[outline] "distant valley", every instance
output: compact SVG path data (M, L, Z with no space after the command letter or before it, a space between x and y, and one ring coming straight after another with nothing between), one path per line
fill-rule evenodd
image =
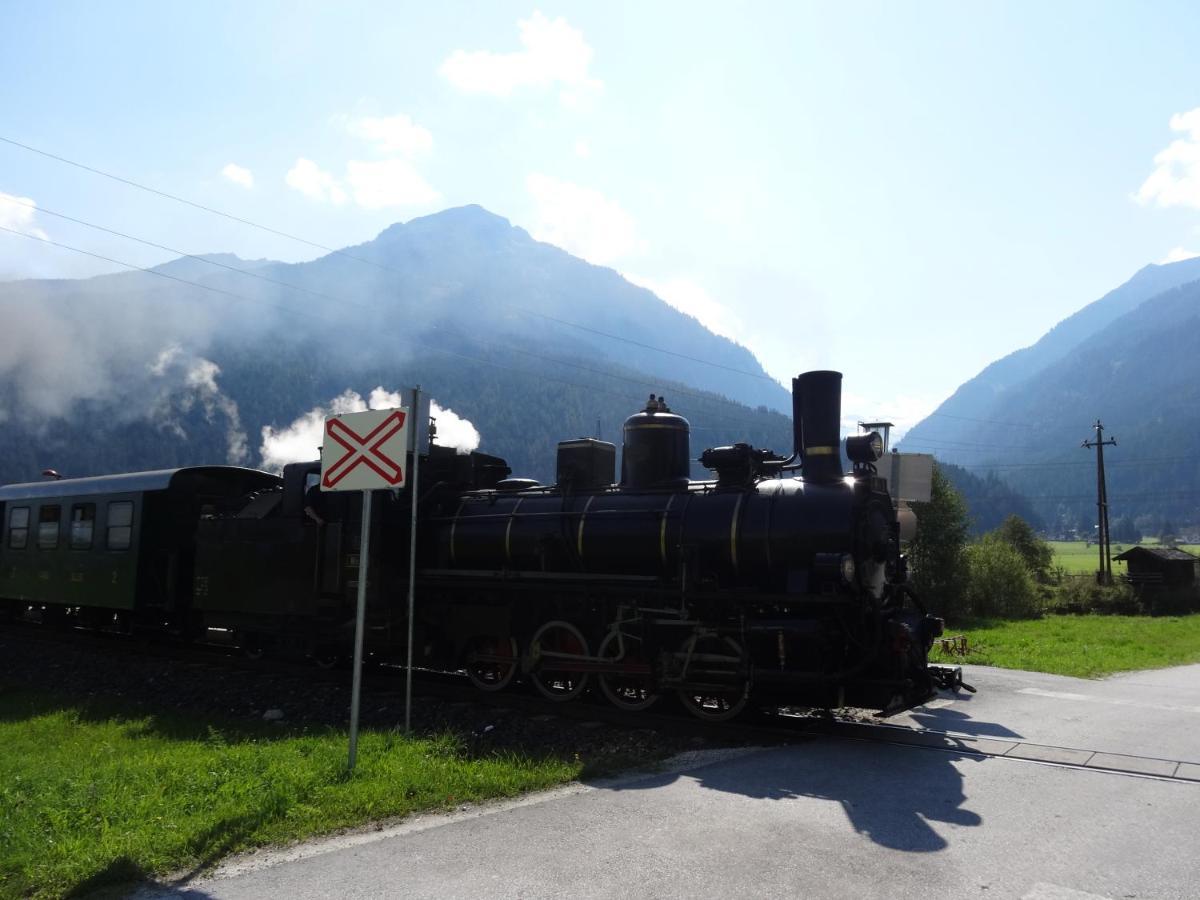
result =
M263 439L285 433L350 391L362 396L420 383L437 402L478 429L483 449L507 457L517 474L552 479L556 441L585 435L617 440L621 422L654 391L692 422L694 451L739 440L790 452L790 398L748 349L721 337L613 271L573 257L478 206L465 206L390 227L372 241L299 264L240 259L230 254L176 259L154 269L82 279L0 283L0 422L0 483L32 479L45 467L76 475L201 463L279 464ZM934 453L968 499L979 531L1014 511L1051 530L1088 529L1094 515L1094 459L1079 446L1098 416L1120 443L1107 456L1113 515L1139 521L1148 534L1168 523L1200 523L1200 259L1145 267L1126 283L1052 328L1041 340L986 367L905 435L900 449ZM291 452L315 457L314 440Z
M990 364L906 434L901 449L930 452L977 475L993 473L1025 495L1048 527L1078 527L1087 534L1095 517L1095 453L1081 448L1081 442L1095 437L1092 427L1098 418L1119 444L1105 454L1111 518L1137 520L1146 533L1156 534L1164 527L1200 522L1200 257L1170 264L1147 266L1122 285L1057 325L1035 344Z

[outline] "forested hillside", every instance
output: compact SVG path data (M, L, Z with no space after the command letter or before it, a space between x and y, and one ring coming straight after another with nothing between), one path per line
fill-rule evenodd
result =
M980 476L965 468L944 462L938 462L939 468L966 502L971 534L980 535L996 529L1011 515L1017 515L1037 530L1044 529L1044 523L1029 501L1025 497L999 478L994 472L987 472Z
M1105 452L1111 520L1127 517L1151 534L1164 522L1200 524L1200 458L1193 452L1200 429L1200 354L1196 353L1200 319L1200 258L1166 266L1150 267L1124 287L1095 304L1105 308L1082 319L1092 330L1085 333L1082 325L1071 331L1072 345L1063 339L1039 359L1033 371L1025 369L1004 388L988 389L986 399L964 407L965 398L977 396L996 371L992 366L906 436L901 447L935 453L940 459L970 466L977 475L990 471L1028 497L1046 526L1057 531L1091 527L1095 514L1095 451L1082 449L1081 442L1095 438L1094 424L1098 418L1118 444ZM1190 280L1143 299L1144 291L1160 287L1167 275Z
M543 243L478 207L465 207L388 228L374 241L300 265L238 259L226 254L176 260L155 270L73 280L0 283L0 306L5 316L0 355L0 483L32 479L45 467L77 475L210 462L262 463L263 428L281 429L349 390L365 395L377 386L392 391L418 383L441 405L470 420L481 434L481 448L508 458L517 474L553 478L554 444L563 439L594 434L617 441L622 420L642 406L649 392L660 393L693 424L694 457L706 447L743 439L790 453L790 420L769 408L790 409L788 393L766 375L749 351L715 334L611 270L596 267Z

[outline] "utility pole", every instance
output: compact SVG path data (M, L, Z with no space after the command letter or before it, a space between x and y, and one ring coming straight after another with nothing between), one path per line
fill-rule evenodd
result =
M1084 441L1081 446L1088 449L1095 448L1097 452L1097 493L1099 560L1098 582L1103 585L1112 585L1111 548L1109 536L1108 506L1107 501L1103 451L1105 445L1116 446L1115 439L1104 440L1102 422L1098 419L1095 425L1096 441Z

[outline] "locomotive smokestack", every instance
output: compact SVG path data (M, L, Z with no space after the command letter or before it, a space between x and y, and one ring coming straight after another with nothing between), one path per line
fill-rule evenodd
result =
M840 446L840 408L842 373L834 371L810 371L793 379L793 422L795 450L802 460L802 472L805 479L811 481L833 481L842 478Z

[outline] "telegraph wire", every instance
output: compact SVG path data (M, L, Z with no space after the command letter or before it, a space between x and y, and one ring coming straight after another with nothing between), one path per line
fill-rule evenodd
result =
M0 225L0 230L126 268L218 294L243 303L260 304L291 315L297 314L328 323L328 319L307 310L259 298L254 298L218 287L178 277L151 267L145 267L43 237ZM643 398L635 399L630 395L546 375L542 372L520 369L490 360L426 343L422 348L485 365L535 377L588 391L640 402ZM641 380L512 347L502 348L555 364L575 368L605 377L656 388L659 382ZM718 417L706 421L723 423L727 426L746 426L762 429L765 423L744 419L726 419ZM495 345L475 340L468 335L431 323L432 328L472 341L484 348L495 349ZM714 394L711 399L702 394L681 389L673 390L676 395L690 396L702 401L721 402ZM248 276L252 273L189 254L182 255ZM143 243L149 242L76 219L72 219L80 224ZM366 310L370 309L362 304L327 295L317 294L325 299ZM152 245L173 253L179 251L160 245ZM291 288L295 286L269 279L274 283ZM696 425L697 428L710 429L708 425Z
M247 276L319 298L355 306L353 302L301 286L268 277L252 270L243 269L151 241L64 214L15 197L7 196L1 199L89 228L209 265Z
M936 412L928 413L927 417L933 417L948 418L979 423L1001 425L1011 427L1032 428L1037 427L1027 422L1025 423L1019 423L969 417Z
M0 135L0 141L27 151L178 203L290 240L399 275L407 274L391 266L307 239L134 181ZM500 300L501 305L525 314L646 349L753 378L775 382L769 374L751 372L653 345L572 322Z
M274 278L269 277L252 270L240 269L236 266L218 262L214 259L210 259L172 247L129 234L91 222L41 207L34 203L27 203L17 198L8 197L11 203L15 203L33 209L39 210L48 214L76 224L127 240L135 241L141 244L194 260L198 263L202 263L232 272L239 275L244 275L297 292L311 295L317 298L356 308L366 312L372 312L372 308L360 302L324 293ZM584 366L568 360L560 359L515 347L505 347L511 352L518 353L558 365L566 366L608 378L615 378L619 380L652 388L656 388L660 383L627 376L621 376L615 372L609 372L588 366ZM472 341L473 338L456 329L447 328L443 325L431 323L430 328ZM152 275L162 275L156 268L146 269L116 260L111 260L106 257L97 257L121 265L125 265L133 269L138 269ZM684 396L695 397L699 400L707 400L702 393L679 388L674 390L674 394ZM718 419L717 421L724 421L740 425L751 425L751 419ZM50 244L79 252L79 248L56 243L47 239ZM175 280L201 287L197 282L188 281L178 277L172 276ZM37 236L21 233L30 238ZM494 346L494 344L484 344L484 346ZM288 312L295 312L289 307ZM240 298L241 294L234 294ZM245 300L250 301L250 297Z
M965 469L1019 469L1032 468L1036 469L1053 468L1072 468L1093 467L1092 462L1046 462L1044 463L1009 463L987 464L974 464L957 467ZM1127 467L1138 466L1143 463L1165 463L1189 461L1194 461L1198 459L1193 455L1167 457L1127 458L1106 463L1106 468Z

